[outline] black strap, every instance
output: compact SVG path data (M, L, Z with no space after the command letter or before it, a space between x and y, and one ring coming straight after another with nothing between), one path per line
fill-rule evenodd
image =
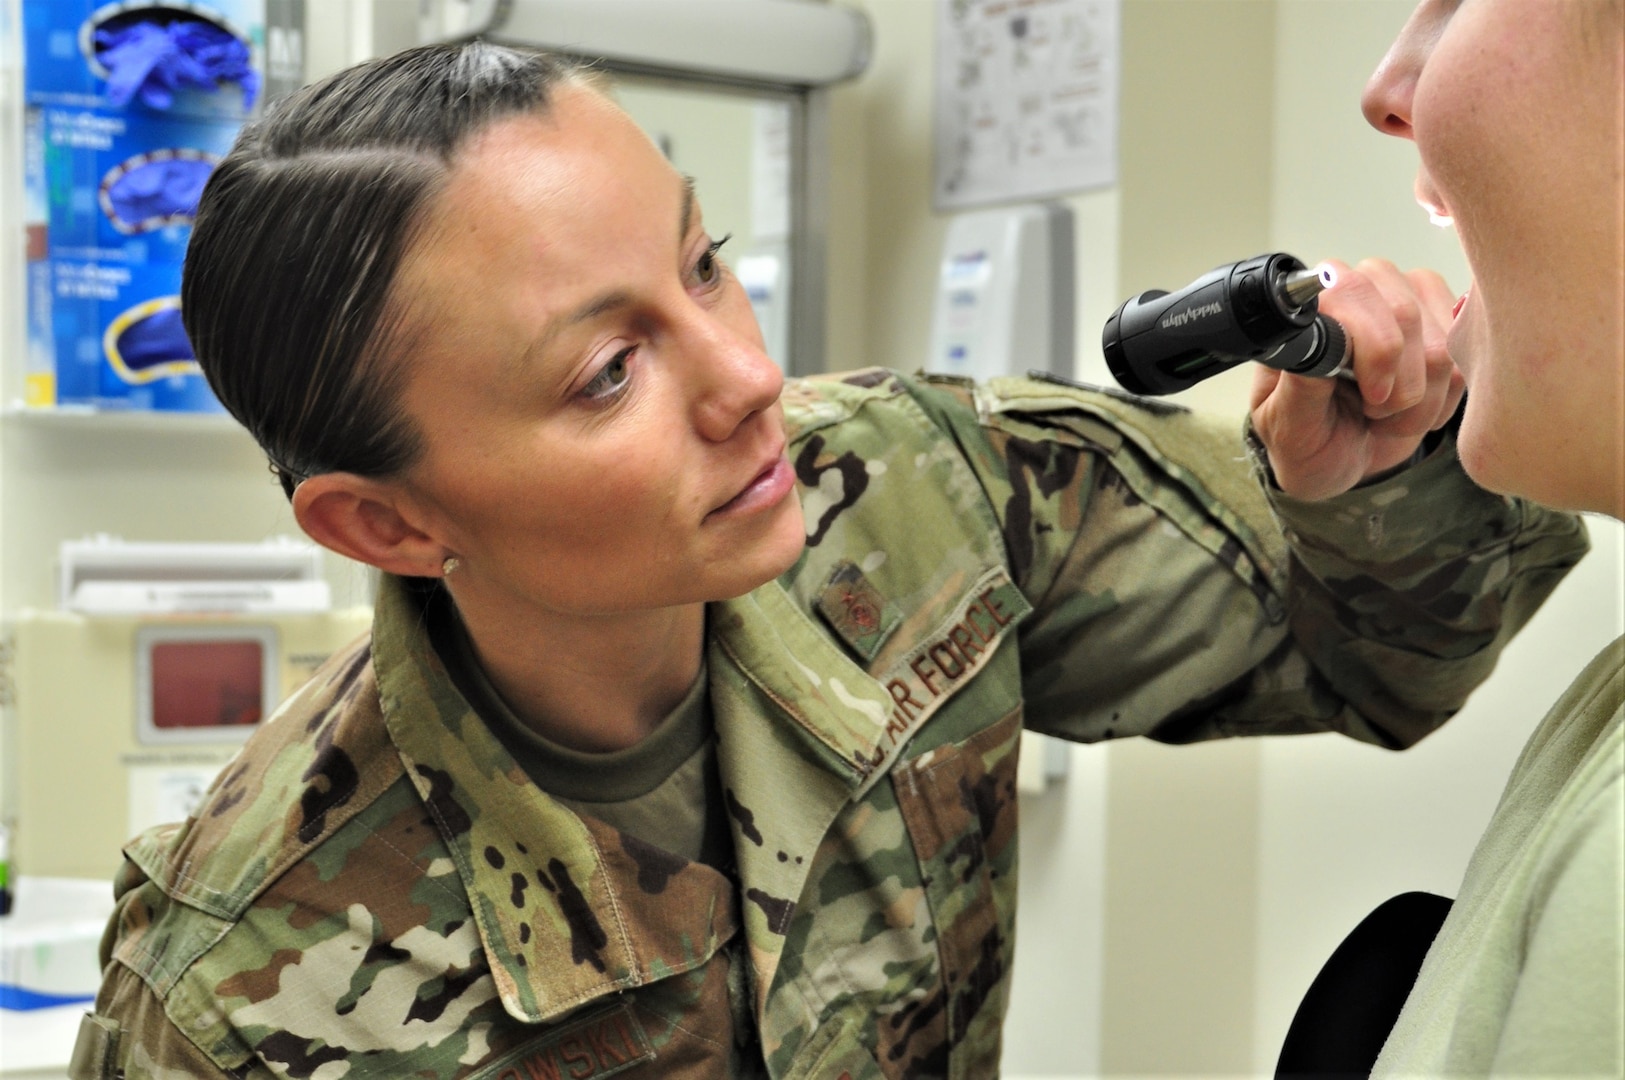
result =
M1410 991L1424 958L1452 905L1451 899L1422 892L1411 892L1389 899L1372 912L1340 944L1313 981L1298 1008L1283 1045L1275 1073L1279 1080L1290 1078L1368 1077Z

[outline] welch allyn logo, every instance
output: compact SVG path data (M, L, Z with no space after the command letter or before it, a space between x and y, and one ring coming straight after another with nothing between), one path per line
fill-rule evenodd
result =
M1216 301L1205 305L1191 307L1167 316L1160 322L1159 326L1164 329L1180 327L1191 321L1213 315L1221 314L1223 307L1220 302Z

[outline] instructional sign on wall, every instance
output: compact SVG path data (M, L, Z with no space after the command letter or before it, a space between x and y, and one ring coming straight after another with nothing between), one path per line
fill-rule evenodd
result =
M935 145L934 200L938 210L1041 198L1112 185L1117 175L1118 92L1120 0L938 0L934 125Z

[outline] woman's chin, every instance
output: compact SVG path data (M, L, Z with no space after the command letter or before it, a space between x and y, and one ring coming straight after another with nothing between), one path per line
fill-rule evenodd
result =
M727 572L716 581L708 600L720 601L737 598L775 580L794 567L799 560L805 547L806 538L798 501L790 499L785 510L779 512L771 530L742 555L734 559Z

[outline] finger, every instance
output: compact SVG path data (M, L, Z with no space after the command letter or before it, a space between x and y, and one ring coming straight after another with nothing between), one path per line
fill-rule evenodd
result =
M1465 382L1453 364L1448 364L1448 355L1439 350L1445 362L1436 378L1431 373L1423 399L1408 409L1377 420L1369 420L1370 431L1386 445L1382 456L1392 456L1399 460L1409 457L1414 451L1417 443L1427 432L1438 430L1452 418L1465 392ZM1430 358L1429 365L1430 373L1442 367Z
M1396 372L1404 347L1404 336L1393 316L1385 296L1368 274L1336 261L1324 263L1335 272L1335 284L1320 296L1320 311L1344 325L1353 354L1353 367L1363 400L1370 406L1381 406L1392 394Z
M1386 302L1389 314L1401 337L1401 344L1393 363L1391 392L1384 400L1368 404L1367 415L1375 420L1395 416L1426 403L1429 386L1426 347L1429 331L1429 315L1410 278L1387 260L1370 259L1361 262L1357 268L1368 277ZM1443 336L1435 327L1431 336L1442 346Z

